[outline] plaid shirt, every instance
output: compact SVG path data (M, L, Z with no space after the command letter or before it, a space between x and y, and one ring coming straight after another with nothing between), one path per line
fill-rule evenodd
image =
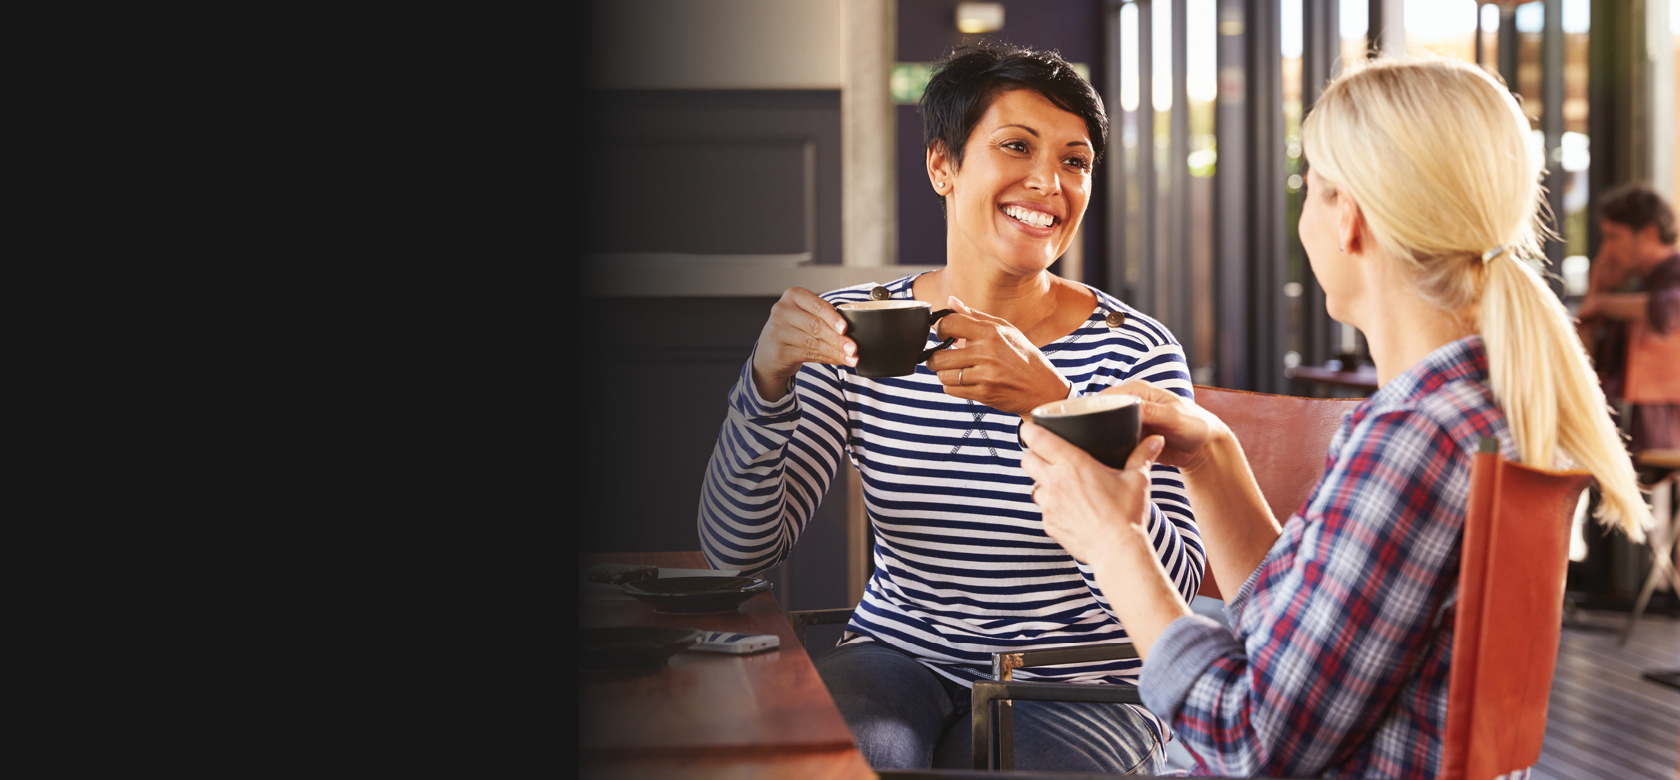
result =
M1144 666L1139 687L1145 704L1170 724L1201 763L1191 774L1433 779L1441 766L1463 522L1467 511L1470 463L1482 436L1496 436L1506 458L1516 458L1513 438L1487 384L1487 358L1479 336L1445 345L1383 387L1348 415L1330 443L1326 472L1303 507L1289 518L1273 548L1225 607L1232 629L1200 615L1177 619L1160 637Z

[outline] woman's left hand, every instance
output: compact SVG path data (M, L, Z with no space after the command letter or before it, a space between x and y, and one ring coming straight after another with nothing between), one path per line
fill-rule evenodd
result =
M1041 509L1045 531L1076 559L1089 564L1112 557L1129 532L1136 534L1147 528L1151 479L1150 472L1165 440L1157 435L1146 437L1133 451L1124 469L1116 470L1103 465L1081 449L1040 426L1024 421L1019 432L1027 447L1023 452L1022 467L1036 483L1031 495Z
M1006 320L968 307L952 296L949 303L953 312L938 323L938 335L943 338L955 337L963 340L961 347L936 352L927 362L928 369L936 372L949 395L975 401L1003 411L1023 416L1039 405L1067 398L1072 385L1058 373L1048 359L1016 328Z

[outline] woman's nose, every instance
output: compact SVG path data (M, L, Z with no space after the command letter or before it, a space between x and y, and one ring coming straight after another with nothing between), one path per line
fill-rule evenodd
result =
M1025 183L1030 188L1045 195L1059 194L1061 187L1060 174L1054 162L1035 164Z

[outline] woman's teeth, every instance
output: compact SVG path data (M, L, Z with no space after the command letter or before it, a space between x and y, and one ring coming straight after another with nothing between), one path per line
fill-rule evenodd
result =
M1007 206L1003 209L1006 215L1032 226L1041 228L1053 225L1054 219L1052 215L1016 206Z

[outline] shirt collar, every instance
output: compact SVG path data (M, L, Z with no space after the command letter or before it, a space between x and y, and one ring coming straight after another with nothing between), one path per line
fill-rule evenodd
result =
M1477 334L1447 343L1438 348L1404 372L1387 382L1352 412L1355 424L1372 412L1402 407L1455 381L1470 380L1486 383L1489 377L1487 357L1482 339Z

